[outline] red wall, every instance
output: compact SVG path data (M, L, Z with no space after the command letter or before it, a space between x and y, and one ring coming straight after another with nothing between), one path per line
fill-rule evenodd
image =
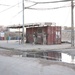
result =
M60 44L61 42L61 27L55 26L48 26L47 31L48 34L47 41L48 44ZM58 36L58 37L57 38L57 36Z
M26 35L27 35L26 39L28 39L29 43L33 43L33 35L35 31L36 35L40 36L40 38L37 42L40 44L43 44L43 40L41 39L43 39L42 35L44 35L42 33L44 32L46 35L46 39L47 43L45 43L49 45L56 44L60 44L61 42L61 27L57 26L46 26L42 27L36 27L30 28L26 28ZM37 33L41 30L37 30L40 29L43 31L40 33Z

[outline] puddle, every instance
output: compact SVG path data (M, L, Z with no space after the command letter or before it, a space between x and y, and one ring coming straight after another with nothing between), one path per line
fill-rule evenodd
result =
M70 55L66 53L62 53L54 51L46 52L25 52L17 51L13 51L5 50L7 51L3 50L0 50L0 55L8 56L13 57L27 57L38 58L50 60L57 61L66 62L67 63L71 63L75 64L75 56Z
M75 56L70 55L65 53L61 53L61 58L62 62L70 63L74 63L75 65Z
M75 64L75 57L74 59L75 56L70 55L67 53L62 53L54 51L50 51L52 52L47 52L35 53L30 52L32 53L26 53L25 57L26 55L26 57L30 57L34 58L32 57L36 58L40 58L49 60L58 61L64 62L67 63L71 63Z

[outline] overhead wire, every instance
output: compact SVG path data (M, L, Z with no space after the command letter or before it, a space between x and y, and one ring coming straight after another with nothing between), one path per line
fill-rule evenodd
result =
M64 6L51 8L30 8L33 6L37 5L39 3L35 3L29 6L25 7L25 9L36 10L49 10L62 8L71 7L69 6ZM13 19L15 17L23 11L22 9L21 11L19 11L14 17L13 15Z
M33 4L29 6L25 7L25 9L29 8L38 4L36 3L34 4Z
M11 22L13 19L14 18L20 14L23 10L20 11L16 14L13 16L12 15ZM18 3L17 4L19 9L19 4L23 2L19 2L19 0L18 1Z
M47 9L47 10L50 10L50 9L59 9L60 8L70 7L70 6L61 6L61 7L56 7L56 8L45 8L45 11ZM12 17L16 17L18 14L20 14L23 10L19 11L15 16ZM28 8L34 5L28 6L28 7L25 7L25 9L32 9L32 8ZM37 9L35 8L36 11ZM34 9L33 9L34 10ZM43 10L44 10L44 9Z
M65 0L67 1L63 0L59 1L54 1L42 2L38 2L26 0L25 1L36 3L28 7L25 7L25 9L38 10L49 10L62 8L71 7L69 6L63 6L51 8L31 8L31 7L36 5L39 4L52 3L65 2L72 1L70 0Z
M19 11L15 16L14 14L13 18L20 14L23 10ZM26 7L25 6L26 9L36 5L37 3L34 4Z
M64 6L51 8L32 8L30 7L34 6L38 4L36 1L35 3L29 6L25 7L25 9L36 10L49 10L62 8L71 7L69 6ZM22 9L21 11L19 11L14 17L13 15L13 19L15 17L23 11ZM52 3L56 3L54 2L49 2ZM67 0L69 1L71 0ZM58 2L57 0L56 2ZM25 1L26 1L27 0L25 0ZM44 1L44 3L45 3L45 2ZM47 2L46 1L46 3L47 3ZM19 3L18 2L18 4L19 4Z
M62 8L71 7L69 6L61 6L61 7L49 8L24 8L26 9L37 10L49 10Z
M36 10L44 10L57 9L67 7L67 6L58 7L54 8L29 8L36 5L40 3L54 3L63 2L67 2L65 1L61 0L63 1L55 1L45 2L41 2L29 1L27 2L33 2L34 4L27 7L25 7L25 9L29 9ZM22 2L18 3L8 8L1 11L0 12L1 13L6 11L12 8L21 3ZM71 0L66 0L69 1ZM26 1L28 0L24 0ZM7 4L7 6L8 6L8 5ZM69 6L68 5L68 7L69 7Z
M38 3L33 3L35 4L25 7L26 9L36 5ZM15 17L23 11L22 9L21 11L19 11L14 17L13 15L13 19Z
M16 6L21 3L23 3L21 2L19 3L18 3L12 6L1 11L0 12L1 13L6 11Z
M23 10L19 11L15 16L14 14L13 18L20 14Z
M71 7L69 6L61 6L61 7L49 8L41 8L43 9L35 8L30 8L26 7L25 9L29 9L36 10L49 10L62 8ZM14 17L13 15L13 19L15 17L23 11L22 9L21 11L19 11Z
M64 2L72 1L70 0L64 0L58 1L54 1L42 2L38 2L29 0L25 0L25 1L34 3L41 4L51 3L55 3Z
M30 8L33 6L37 5L37 3L35 3L29 6L25 7L25 9L37 10L49 10L62 8L69 7L71 6L64 6L52 8ZM13 19L15 17L22 12L22 10L20 11L14 16L13 15Z
M1 4L0 5L1 6L9 6L11 5Z
M62 8L70 7L70 5L66 6L63 6L51 8L28 8L26 7L25 9L37 10L49 10Z
M35 3L29 6L25 7L25 9L38 10L50 10L62 8L71 7L69 6L64 6L51 8L32 8L30 7L34 6L38 4L42 4L53 3L66 2L70 1L72 0L69 0L65 1L57 1L45 2L41 2L29 1L27 2L30 2ZM17 5L14 5L9 8L0 12L0 13L12 8L16 6ZM20 14L23 10L19 11L14 17L13 15L13 18ZM25 0L25 1L26 1L27 0ZM18 4L19 4L19 3L18 2ZM75 6L75 5L74 4L74 6Z

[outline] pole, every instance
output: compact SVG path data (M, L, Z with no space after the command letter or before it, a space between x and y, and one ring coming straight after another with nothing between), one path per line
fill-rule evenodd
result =
M20 23L19 25L19 45L20 43Z
M22 5L23 5L22 9L23 7L23 25L22 36L22 42L24 45L24 0L23 0Z
M71 0L71 47L74 47L74 26L73 15L73 11L74 5L73 4L73 0Z

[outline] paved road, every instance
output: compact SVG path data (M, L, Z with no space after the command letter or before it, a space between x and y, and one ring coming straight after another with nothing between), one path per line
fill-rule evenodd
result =
M17 58L19 57L15 57L1 56L0 54L0 75L75 75L75 66L73 65L68 64L64 63L56 62L46 60L31 58L19 58L21 57Z
M22 48L23 48L23 51L25 47L24 46L26 45L21 45L19 46L17 42L15 44L15 40L13 43L12 41L8 43L5 42L7 41L3 41L3 43L1 40L0 45L1 45L5 47L5 44L7 48L10 48L10 50L0 49L0 75L75 75L75 65L73 64L66 63L54 61L47 60L43 59L45 60L41 59L33 58L19 57L17 57L13 56L18 54L17 50L16 50L18 46ZM12 49L11 51L11 48L15 48L14 52ZM65 51L66 53L67 51L68 50ZM74 52L75 51L71 52L74 53ZM63 51L65 50L61 50ZM60 49L59 50L60 52Z

